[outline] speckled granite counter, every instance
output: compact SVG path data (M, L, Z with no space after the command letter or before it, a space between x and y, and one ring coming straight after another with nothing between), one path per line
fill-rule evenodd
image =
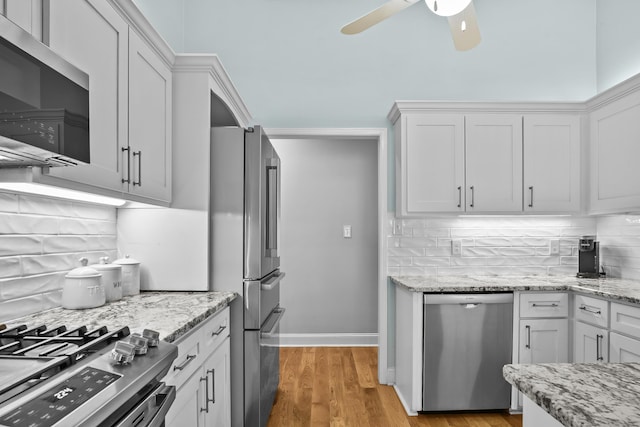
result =
M640 426L640 363L608 363L606 364L553 364L507 365L503 367L503 373L506 380L520 390L530 399L565 426L571 427L586 426L600 427L623 426Z
M76 327L84 325L90 327L106 326L110 330L120 327L128 326L132 332L141 332L145 327L160 332L160 338L168 342L173 342L193 328L208 317L227 306L238 295L233 292L143 292L139 295L126 297L119 301L110 303L98 308L79 310L72 310L57 308L37 313L10 321L6 323L8 327L23 324L30 326L42 324L50 326L64 325L68 327Z
M635 304L640 304L640 281L613 278L585 279L567 276L476 276L472 277L466 276L391 276L390 278L393 283L414 292L438 293L443 292L489 292L512 291L556 291L569 290L582 293Z

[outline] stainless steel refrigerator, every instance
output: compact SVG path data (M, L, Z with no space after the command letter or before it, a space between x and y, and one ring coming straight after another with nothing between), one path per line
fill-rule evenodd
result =
M249 129L234 127L211 128L211 149L209 229L210 276L214 288L232 290L242 296L232 304L231 335L231 361L232 425L237 426L266 426L279 382L279 354L278 325L285 311L280 305L280 285L284 275L280 270L280 159L260 125Z

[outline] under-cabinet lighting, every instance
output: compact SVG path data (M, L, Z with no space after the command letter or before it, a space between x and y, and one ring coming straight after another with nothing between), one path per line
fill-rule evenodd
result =
M124 205L126 200L99 195L51 186L37 183L13 182L0 182L0 190L29 194L33 194L82 202L106 205L117 207Z

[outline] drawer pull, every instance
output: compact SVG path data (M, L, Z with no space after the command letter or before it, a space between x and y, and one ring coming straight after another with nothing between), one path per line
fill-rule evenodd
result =
M217 336L221 334L226 328L226 325L221 325L217 331L212 332L211 336Z
M595 314L599 315L602 314L600 310L598 309L595 310L590 308L590 307L583 305L579 307L579 309L589 313Z
M601 351L602 345L602 341L604 337L604 336L599 334L597 335L596 336L596 357L597 361L603 361L604 359L602 355L602 349Z
M204 412L208 414L209 412L209 404L210 400L209 395L209 379L208 375L204 375L206 376L200 378L200 382L205 381L205 408L200 408L200 412Z
M180 371L186 368L186 366L194 360L197 356L195 355L187 355L186 359L182 364L174 366L173 370L175 371L178 370Z
M525 326L525 327L527 335L527 340L525 346L525 348L530 349L531 347L531 327L528 325Z
M534 303L533 302L532 307L537 307L554 308L559 307L559 305L558 303L542 304Z

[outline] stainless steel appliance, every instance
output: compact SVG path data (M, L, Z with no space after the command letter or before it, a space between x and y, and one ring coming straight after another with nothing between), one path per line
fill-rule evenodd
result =
M12 22L0 15L0 90L0 167L55 166L67 166L90 162L89 143L89 76L67 62Z
M512 345L512 327L513 293L493 293L487 294L424 294L423 411L492 410L509 408L510 403L511 386L503 379L502 366L511 363Z
M595 241L596 236L584 236L579 239L579 249L578 253L579 263L577 276L585 278L596 278L600 276L599 269L600 269L599 252L599 242Z
M266 425L277 390L279 378L279 351L278 326L285 310L280 307L280 284L285 274L280 269L280 159L260 125L247 130L235 127L212 128L211 133L210 214L210 275L213 286L235 291L244 297L231 304L231 351L232 425L237 426L257 427Z
M166 385L160 381L165 376L177 354L177 346L158 340L157 333L146 329L142 334L131 334L127 326L109 332L105 326L89 330L86 326L70 329L63 326L49 328L44 325L29 328L24 324L0 331L0 426L22 427L115 426L121 427L138 426L164 426L164 417L175 397L175 387Z

